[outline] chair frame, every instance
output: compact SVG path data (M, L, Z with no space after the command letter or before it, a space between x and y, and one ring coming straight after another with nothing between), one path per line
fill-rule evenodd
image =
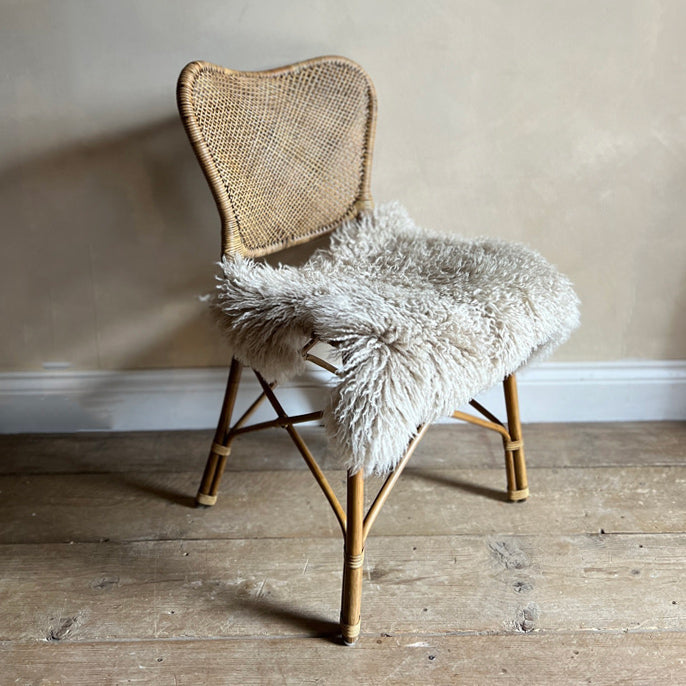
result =
M312 453L296 428L298 424L322 420L323 410L292 416L287 414L274 392L277 384L268 382L257 372L253 371L262 389L261 393L242 415L232 424L235 406L243 365L234 358L231 365L219 421L196 499L198 506L213 506L217 501L219 486L234 439L247 433L278 427L285 429L303 458L327 500L339 524L344 540L344 561L340 624L344 642L348 645L355 644L360 632L362 573L365 544L376 518L416 448L428 429L428 424L419 427L394 471L389 474L365 514L364 475L362 471L347 473L347 494L345 511ZM483 417L456 411L451 416L456 419L496 432L502 437L505 454L508 501L525 501L529 494L518 402L516 378L514 374L504 378L503 385L507 416L507 426L474 399L470 403ZM275 420L253 424L245 424L266 398L278 416ZM333 373L338 372L332 365L309 352L319 340L313 337L300 352L306 360Z
M428 429L428 424L418 427L398 465L388 476L365 513L365 478L362 471L347 472L345 509L295 426L323 419L323 410L289 416L275 394L276 383L269 383L253 369L263 391L239 418L233 419L243 364L233 357L218 423L196 499L198 506L211 506L216 503L220 484L234 440L244 434L276 427L284 428L301 454L332 509L340 527L344 541L344 555L340 623L343 640L348 646L354 644L360 633L362 578L365 543L377 517L417 446ZM241 244L236 220L227 190L215 167L210 150L195 120L192 107L192 84L200 70L209 68L232 74L250 74L262 78L308 67L321 61L335 59L362 69L345 58L324 57L264 72L235 72L204 62L188 64L179 78L177 96L181 117L197 157L213 193L222 221L223 255L261 256L313 238L336 228L327 226L319 232L276 243L259 250L248 250ZM469 403L481 416L455 411L451 417L498 433L503 440L507 485L507 498L511 501L524 501L529 495L515 374L503 380L507 419L506 425L474 399ZM351 209L352 217L369 211L374 207L370 191L370 175L377 107L373 86L368 77L370 98L365 151L358 196ZM305 360L334 374L338 373L336 367L311 352L319 340L315 334L300 352ZM274 420L248 424L250 418L266 399L277 415Z

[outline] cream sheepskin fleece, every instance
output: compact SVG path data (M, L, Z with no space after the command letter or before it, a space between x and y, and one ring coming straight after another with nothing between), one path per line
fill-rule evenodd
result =
M340 376L324 413L331 447L346 467L371 473L387 473L397 464L417 427L453 411L536 356L545 355L565 340L578 324L578 300L570 282L538 254L518 244L489 239L466 240L421 230L398 203L378 207L371 216L344 224L333 232L330 249L318 251L301 267L272 267L244 258L222 260L223 275L213 299L235 357L270 380L282 381L304 370L304 362L299 352L313 334L336 347L341 357Z

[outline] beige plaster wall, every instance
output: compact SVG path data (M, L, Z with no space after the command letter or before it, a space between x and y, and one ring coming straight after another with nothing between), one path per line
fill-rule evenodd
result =
M191 59L206 59L238 69L263 69L325 53L345 54L365 65L377 84L380 109L373 188L377 201L401 199L420 223L447 232L494 235L528 242L573 277L583 301L583 327L557 355L558 360L686 359L686 3L679 0L293 0L196 0L192 3L173 0L6 0L0 4L0 323L0 370L35 370L66 362L73 370L222 365L228 355L196 294L209 291L220 239L213 203L177 119L173 92L178 71Z

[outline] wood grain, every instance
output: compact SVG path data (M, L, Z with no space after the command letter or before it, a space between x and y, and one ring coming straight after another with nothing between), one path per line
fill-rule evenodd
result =
M9 683L78 686L125 684L174 684L178 686L276 684L351 684L396 685L419 684L517 684L538 685L591 683L600 686L623 684L684 684L686 633L637 633L615 634L574 633L570 634L534 634L511 636L421 636L363 636L354 648L345 648L328 641L301 639L246 639L64 644L18 644L0 649L4 673Z
M342 648L337 637L343 550L336 521L300 459L280 432L267 432L256 441L236 442L217 506L207 510L191 508L212 432L0 438L0 596L0 682L27 684L219 683L444 684L523 683L686 684L686 541L684 424L638 425L525 426L532 497L524 504L505 503L501 442L469 427L433 427L387 502L366 545L363 574L362 633L356 648ZM326 458L327 475L342 495L343 472L330 469L334 462Z
M90 543L2 546L0 596L4 614L0 640L42 640L64 629L64 638L77 641L263 635L317 635L323 630L336 631L343 546L335 539L258 539L223 541L152 541L128 543ZM457 632L524 633L536 630L554 631L587 630L601 631L644 630L686 631L686 599L683 585L685 534L589 535L574 536L501 534L492 536L413 536L375 537L367 541L364 570L363 621L366 632L452 633Z
M202 471L214 431L192 431L23 435L0 435L0 473L126 473L132 471ZM627 423L525 424L523 430L529 468L548 467L683 465L686 440L686 422L639 422ZM410 463L421 468L503 468L502 444L499 438L477 428L456 423L432 426ZM276 429L238 438L226 470L276 470L307 469L284 431ZM303 435L324 468L337 468L335 456L327 456L323 432L315 428L302 428Z
M111 540L197 539L287 537L338 537L337 522L308 471L270 471L227 473L217 504L208 510L193 507L200 472L54 475L0 476L0 543L32 543ZM403 474L376 521L372 535L494 534L503 531L534 534L542 530L567 534L599 532L680 532L686 529L683 495L686 490L686 467L536 469L532 471L533 494L526 503L506 503L503 469L436 470L409 468ZM342 500L345 496L343 472L326 472ZM379 487L380 480L368 479L368 500L374 486Z

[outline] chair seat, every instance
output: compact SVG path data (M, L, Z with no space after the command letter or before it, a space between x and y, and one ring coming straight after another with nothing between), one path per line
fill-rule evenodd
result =
M339 380L333 388L324 415L331 446L346 468L382 474L394 469L417 427L450 413L534 358L544 356L565 340L579 323L578 300L569 280L537 253L519 244L484 238L468 240L421 230L399 204L390 204L334 230L329 248L316 252L302 267L273 267L241 257L224 258L221 264L224 275L212 300L235 357L270 380L284 380L305 370L301 349L313 335L335 346L340 354Z

